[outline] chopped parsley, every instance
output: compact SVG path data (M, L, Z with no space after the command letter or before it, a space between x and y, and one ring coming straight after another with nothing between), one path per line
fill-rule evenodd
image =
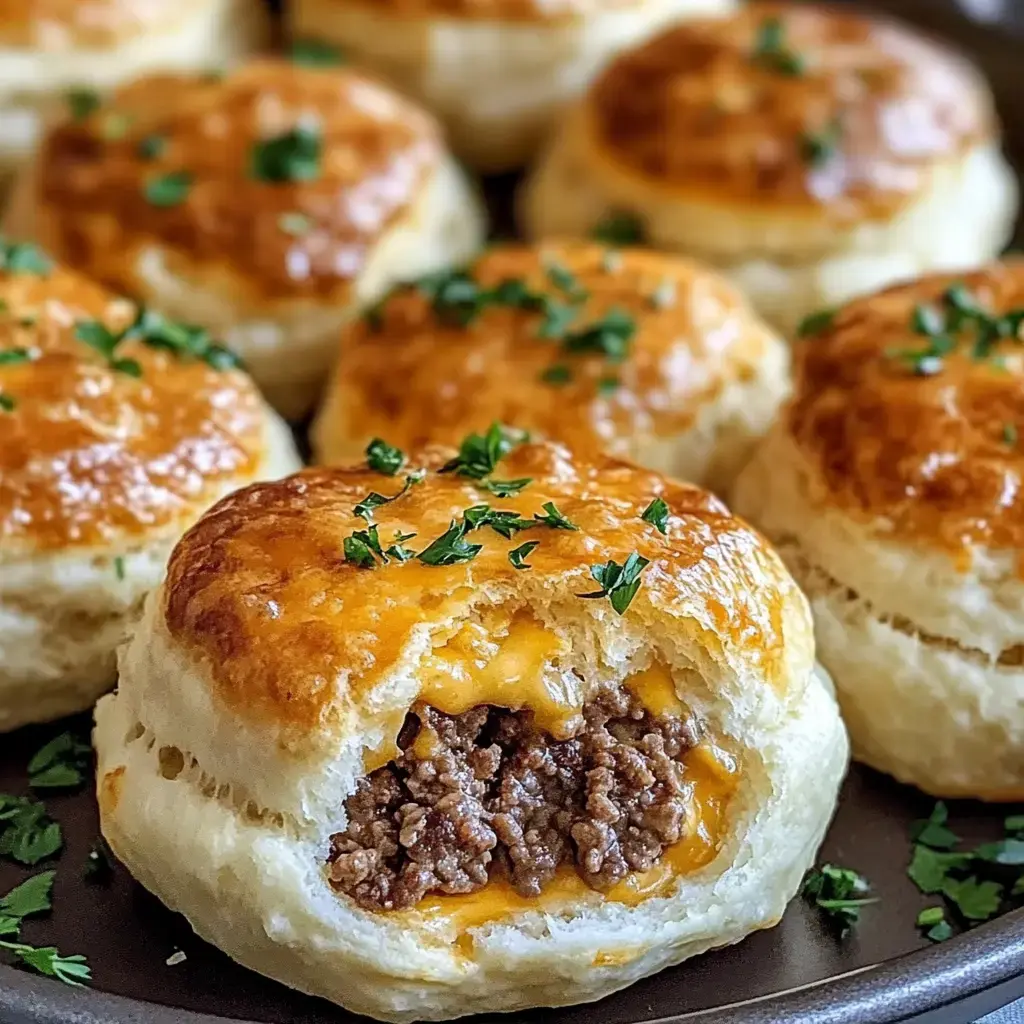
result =
M602 589L596 592L576 595L585 599L596 599L608 597L615 612L621 616L625 613L640 587L642 574L650 561L633 551L621 566L612 559L603 564L591 566L591 575Z
M624 211L611 211L592 230L591 235L593 239L611 246L626 246L642 244L644 240L644 229L641 220L634 214Z
M1018 443L1019 437L1018 429L1014 423L1006 423L1003 427L1001 436L1004 444L1010 447L1016 447Z
M369 522L373 515L373 510L397 500L403 496L411 487L421 482L424 477L423 471L407 475L405 483L401 490L396 494L390 497L382 495L377 492L371 492L361 501L354 506L353 513Z
M140 158L148 161L158 159L164 152L167 145L167 139L163 136L156 134L150 134L141 139L137 145L136 150Z
M322 139L319 127L314 124L303 123L284 133L257 142L253 145L250 155L250 176L256 180L274 183L312 181L319 178L321 171Z
M658 531L663 535L667 535L667 527L670 511L666 502L661 497L655 497L641 515L642 520L655 526Z
M374 438L368 445L365 452L368 467L373 471L388 476L395 476L405 462L405 455L400 449L388 444L380 438Z
M907 874L922 893L942 896L956 923L964 928L988 920L1011 908L1024 893L1024 841L1013 834L1015 830L1009 827L1013 819L1007 822L1007 837L1000 841L983 844L972 849L960 849L960 838L947 826L948 813L944 803L937 802L928 818L915 824L912 834L914 847ZM928 929L926 936L934 941L941 941L953 934L953 929L941 908L932 907L918 918L918 926Z
M608 397L614 394L621 386L621 379L615 376L602 376L597 383L597 392L600 397Z
M125 113L117 111L109 111L104 116L101 122L101 133L104 139L111 141L124 138L132 124L132 117Z
M916 920L917 927L922 930L925 936L933 942L942 942L952 937L953 931L950 923L946 920L944 907L938 906L932 906L921 911Z
M524 570L532 567L525 560L539 544L539 541L529 541L518 547L509 551L508 556L510 563L518 570Z
M837 118L818 131L807 132L800 137L801 150L804 161L814 168L820 168L828 164L836 155L842 141L843 131L841 123Z
M461 522L452 519L449 529L415 557L425 564L433 566L447 566L469 561L476 557L482 549L482 545L469 544L465 539L465 534L471 528L464 518Z
M60 826L49 818L42 803L29 798L0 794L0 854L22 864L31 866L51 856L59 850L63 844Z
M6 242L0 236L0 268L11 274L28 274L40 276L47 276L53 269L53 262L41 249L30 243L22 243Z
M17 407L17 402L14 397L4 392L0 392L0 411L8 413L13 412Z
M819 335L830 327L836 318L837 310L833 308L828 308L813 313L805 317L800 323L797 329L797 337L804 338Z
M32 876L0 898L0 935L16 934L23 917L46 912L52 909L51 895L53 882L56 872L51 870Z
M578 531L579 527L574 524L560 512L554 502L549 501L541 505L545 515L535 513L534 518L535 523L557 529L572 531Z
M80 787L84 783L91 764L91 745L71 732L63 732L39 749L28 764L29 783L35 789L64 789Z
M25 944L0 940L0 948L6 949L12 952L26 965L45 975L56 979L73 986L79 986L91 979L90 969L85 957L79 954L63 957L56 947L35 947Z
M675 282L668 278L660 282L658 286L649 298L650 305L657 310L662 310L672 308L675 304L677 295L677 291Z
M577 331L568 333L564 336L563 345L566 351L572 353L600 353L613 362L621 362L628 356L636 329L636 322L629 313L616 307L611 309L599 320Z
M485 480L480 482L479 486L498 497L503 498L513 496L519 493L532 482L532 478L520 478L512 480Z
M796 77L802 76L806 69L806 60L786 43L786 27L779 17L770 17L763 20L759 26L754 46L753 55L754 62L760 66L787 76Z
M73 89L66 94L66 99L69 111L73 120L77 122L84 121L101 106L101 98L96 91L88 89Z
M367 531L357 531L344 539L343 544L343 549L346 561L360 568L376 568L376 556L384 562L385 556L380 544L377 526L369 526Z
M556 363L546 369L541 375L541 380L546 383L556 386L560 386L569 382L572 378L572 372L569 366L563 363Z
M963 335L971 344L971 358L977 361L993 360L993 349L1001 340L1020 340L1021 328L1024 323L1024 309L1014 310L1000 317L984 309L965 286L958 284L950 287L943 294L939 305L919 304L913 310L910 324L912 331L928 340L922 348L891 349L886 353L889 357L902 362L915 374L925 376L934 375L942 370L944 357L954 351Z
M865 878L852 869L826 864L819 869L812 870L805 879L802 889L803 896L816 905L837 929L842 938L859 920L860 912L863 907L878 901L866 895L871 889Z
M315 68L336 67L345 63L345 59L342 53L337 47L322 41L311 39L298 39L293 41L289 49L289 57L291 62L305 67Z
M312 227L312 220L307 215L300 212L286 212L279 216L277 222L279 229L284 233L293 237L301 237L309 233Z
M187 198L193 183L193 175L186 171L175 171L148 179L144 186L144 197L151 205L162 208L169 208L179 205Z
M115 556L113 560L115 575L119 581L125 581L126 575L125 560L123 556Z
M441 469L441 473L455 472L462 476L477 480L482 480L493 472L501 460L516 446L526 440L525 434L505 428L495 421L483 435L472 433L466 436L460 444L459 454L444 465Z
M575 275L564 266L556 262L548 262L546 270L548 278L554 286L563 292L573 302L583 302L589 297L589 293L579 282Z
M507 539L511 539L516 532L532 528L535 524L532 520L522 519L516 511L502 511L492 509L490 505L482 504L466 509L463 514L469 530L485 527L489 527L499 534Z
M415 537L415 533L404 534L400 531L396 531L394 543L387 548L385 553L388 558L391 558L401 563L408 561L415 557L415 552L404 546L404 542Z

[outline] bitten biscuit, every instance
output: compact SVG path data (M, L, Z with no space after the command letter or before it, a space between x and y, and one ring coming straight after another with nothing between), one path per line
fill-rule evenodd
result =
M788 349L724 277L688 260L638 249L619 251L588 243L550 243L535 247L503 246L491 249L467 269L435 277L397 292L370 315L342 331L334 378L312 434L320 462L345 463L357 458L372 437L384 434L404 448L431 442L455 444L467 433L485 430L493 419L529 431L532 437L562 440L579 454L607 453L718 490L728 486L772 421L788 387Z
M1017 203L1016 179L1000 152L999 129L988 88L969 62L907 28L841 8L754 2L730 18L683 23L620 55L596 79L585 98L568 112L522 196L522 218L531 236L627 233L660 248L690 254L726 271L770 320L789 332L807 315L887 284L931 271L969 268L995 256L1010 236Z
M829 318L820 317L814 334L797 349L795 393L791 404L736 486L736 506L771 536L812 602L821 659L834 677L856 757L934 795L1002 800L1024 799L1024 583L1021 576L1024 516L1021 480L1024 469L1024 364L1020 347L1024 310L1024 262L1016 260L959 277L930 277L856 301Z
M46 135L35 169L27 170L8 217L79 269L170 316L201 323L241 356L274 407L292 419L309 410L324 386L341 325L380 298L394 284L469 258L482 239L483 215L465 179L446 152L436 123L425 113L357 71L343 68L310 68L282 61L263 61L223 78L156 76L133 83L83 120L65 122Z
M234 367L232 357L204 334L139 311L77 275L59 268L33 246L0 241L0 732L89 708L115 678L115 650L148 591L161 579L172 545L209 504L241 485L293 471L300 464L284 424L264 405L251 381Z
M594 1000L660 969L776 923L815 855L845 770L848 744L830 688L817 669L807 602L765 540L704 491L608 458L582 459L553 444L525 444L498 427L453 449L427 450L408 458L377 439L362 466L308 470L279 483L246 488L218 504L182 539L133 639L121 652L119 690L97 710L98 794L103 834L131 873L207 939L250 968L373 1017L405 1022Z

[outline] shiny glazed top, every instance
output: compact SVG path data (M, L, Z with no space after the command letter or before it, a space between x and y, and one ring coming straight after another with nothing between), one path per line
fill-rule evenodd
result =
M398 18L429 17L480 21L549 22L566 21L596 16L603 12L639 6L642 0L305 0L309 8L325 14L332 12L334 17L343 17L346 9L359 8Z
M219 0L0 0L0 45L56 52L80 48L109 49L152 31L160 32L182 21L204 7L211 7Z
M342 422L320 422L317 431L330 434L343 458L356 458L371 437L381 435L406 448L429 442L457 444L467 432L484 430L494 418L540 436L562 440L576 451L626 456L644 437L672 435L686 429L705 405L713 403L725 385L756 376L771 347L780 344L725 278L687 260L638 249L614 252L595 244L549 244L532 248L507 246L487 251L469 271L483 290L510 281L522 281L531 291L576 312L562 338L541 338L544 313L507 304L488 304L467 327L452 323L432 308L431 298L415 286L399 291L382 306L375 320L355 322L342 337L332 410ZM617 310L627 313L636 327L622 360L601 352L568 351L572 338Z
M10 408L0 408L0 561L34 550L135 543L191 518L229 484L247 482L262 459L265 421L263 404L249 378L131 340L120 343L115 356L136 362L142 376L114 369L107 357L75 336L75 323L100 320L115 331L132 323L133 307L65 269L56 269L46 275L0 271L0 402Z
M346 68L313 69L270 60L254 62L226 77L157 75L140 79L116 93L110 102L80 120L71 119L53 129L43 141L38 189L45 241L65 261L123 291L133 291L139 254L145 248L163 248L170 268L202 285L242 291L245 302L306 297L342 297L382 233L416 198L424 176L438 160L441 142L433 119L382 86ZM270 164L289 177L267 180Z
M1017 550L1024 544L1024 350L1021 346L1020 321L1024 319L1024 260L1014 260L967 275L930 277L851 303L836 315L830 325L797 347L796 394L787 416L788 431L812 466L811 497L826 506L837 507L876 528L884 536L939 547L955 553L976 545ZM955 340L955 347L930 362L925 352L945 345L919 332L917 322L955 317L948 299L950 287L960 284L964 293L986 313L1006 317L1004 333L984 357L976 351L977 327L970 321L961 328L935 335Z
M782 630L807 619L803 601L781 563L762 538L707 492L613 460L574 461L566 449L550 444L526 444L514 449L497 467L493 479L531 479L515 496L497 498L473 479L437 471L454 451L429 449L411 458L410 465L431 467L425 478L396 500L372 511L382 548L393 544L396 533L416 535L401 542L418 555L468 509L484 503L531 518L550 501L578 530L539 525L506 538L483 526L466 534L465 541L483 546L473 559L452 565L428 565L416 557L365 568L346 560L344 540L368 525L352 511L372 491L390 497L400 492L407 467L394 477L367 468L309 469L279 482L252 486L222 500L185 535L173 553L163 595L165 622L172 639L206 661L215 695L235 716L275 727L304 744L310 731L352 728L372 687L408 650L416 632L458 630L473 608L480 617L488 608L528 615L539 602L570 615L601 614L601 631L617 629L615 622L678 620L680 630L697 632L712 649L755 663L767 687L786 687L796 639ZM622 564L635 552L650 560L637 593L619 621L607 598L586 600L576 595L598 590L589 567L612 560ZM658 495L667 505L666 535L640 515ZM508 554L530 540L539 542L526 559L529 568L515 569Z
M685 21L614 60L591 88L586 110L598 146L622 169L698 200L823 212L841 222L891 214L927 186L933 166L955 160L976 143L993 137L995 126L988 89L968 62L893 22L869 19L846 9L755 2L727 19Z

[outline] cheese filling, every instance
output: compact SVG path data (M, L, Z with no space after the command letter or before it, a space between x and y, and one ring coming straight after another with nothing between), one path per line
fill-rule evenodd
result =
M670 674L658 664L629 678L621 685L586 686L586 681L556 668L561 640L535 623L515 622L503 631L475 625L463 628L422 666L420 699L405 718L393 759L369 772L346 804L348 827L333 837L327 873L333 886L368 910L457 915L473 921L502 907L509 911L575 892L631 903L665 892L675 877L710 862L719 846L726 806L737 781L736 765L705 736L702 724L677 697Z

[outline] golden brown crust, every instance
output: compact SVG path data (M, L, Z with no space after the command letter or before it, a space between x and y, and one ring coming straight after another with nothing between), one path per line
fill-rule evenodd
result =
M176 25L217 0L93 0L0 0L0 45L58 52L73 48L105 49L114 47L146 33Z
M617 58L594 83L587 104L588 122L599 147L619 166L652 182L708 201L818 209L841 221L889 214L926 187L932 167L954 159L995 132L989 93L974 70L961 58L893 23L869 19L845 9L756 2L728 19L686 21ZM781 43L763 47L774 18L782 25ZM806 66L796 75L786 68L793 55Z
M706 491L609 459L572 461L565 448L531 443L517 448L499 464L495 477L533 480L515 496L499 499L461 475L430 473L402 497L373 511L382 545L391 545L396 531L417 536L403 542L418 553L447 530L453 518L481 502L531 518L550 500L579 530L537 526L507 540L486 526L469 533L466 540L483 548L473 560L449 566L427 565L417 559L364 569L344 560L344 539L368 524L353 514L354 505L374 491L390 496L401 490L401 476L387 477L364 468L310 469L277 483L249 487L221 501L181 540L170 560L163 607L171 637L207 659L217 695L235 714L301 731L335 721L397 661L418 626L442 627L485 590L510 611L524 599L515 596L525 585L550 595L553 587L573 595L597 590L588 567L613 559L622 564L634 551L651 560L627 617L653 605L661 613L689 608L696 619L711 623L722 644L758 653L768 682L783 673L783 569L760 536ZM640 516L656 495L672 510L665 536ZM528 557L530 569L514 569L507 554L531 539L540 542ZM411 464L438 469L452 451L433 449L411 458Z
M951 352L914 369L932 342L912 326L919 306L949 317L948 289L962 283L966 295L984 309L1004 317L1015 310L1024 321L1024 260L1017 259L966 275L929 277L852 303L837 314L829 327L797 348L797 390L787 418L789 432L812 466L812 496L826 505L835 506L878 528L884 536L903 538L961 551L972 545L1018 550L1024 543L1024 372L1018 320L1016 334L996 342L987 355L975 351L977 328L970 324L948 334L957 344Z
M0 392L5 408L0 408L0 560L21 550L104 544L126 535L129 541L194 516L223 487L254 472L264 452L264 407L254 387L242 373L216 370L201 360L185 359L134 340L118 344L115 357L137 361L142 376L115 370L105 356L75 336L76 322L98 319L116 331L132 323L132 306L68 271L56 269L48 275L0 272Z
M46 245L66 262L123 291L132 291L138 252L147 245L168 249L171 266L187 277L224 276L243 283L254 299L340 296L360 272L375 241L417 196L425 175L438 160L441 146L437 126L426 114L352 69L308 69L284 62L260 60L221 80L205 76L149 76L122 89L109 103L82 121L68 121L49 133L42 146L38 192ZM311 179L271 181L253 169L259 145L293 131L308 131L318 155L301 163ZM161 206L145 193L170 175L187 175L180 200Z
M640 0L306 0L306 10L316 10L316 16L310 14L307 20L311 22L324 18L343 18L348 10L357 8L397 19L430 17L478 21L551 22L567 21L597 15L604 11L611 11L639 5Z
M372 436L383 435L404 448L431 442L456 444L470 431L483 431L494 419L567 444L576 452L626 455L636 439L674 435L688 428L703 407L714 401L725 385L754 377L774 339L726 279L687 260L643 250L616 252L588 243L550 243L535 247L506 246L488 251L469 270L481 289L492 289L506 281L522 281L532 293L577 312L565 332L578 335L616 309L626 312L635 327L626 357L620 361L600 352L567 352L567 339L540 337L543 313L506 304L490 304L466 327L450 323L432 309L431 299L416 287L399 291L384 304L375 320L355 322L342 336L332 411L340 419L319 424L317 429L346 444L354 458ZM570 287L560 287L551 276L568 270ZM584 289L586 300L574 303L573 290Z

